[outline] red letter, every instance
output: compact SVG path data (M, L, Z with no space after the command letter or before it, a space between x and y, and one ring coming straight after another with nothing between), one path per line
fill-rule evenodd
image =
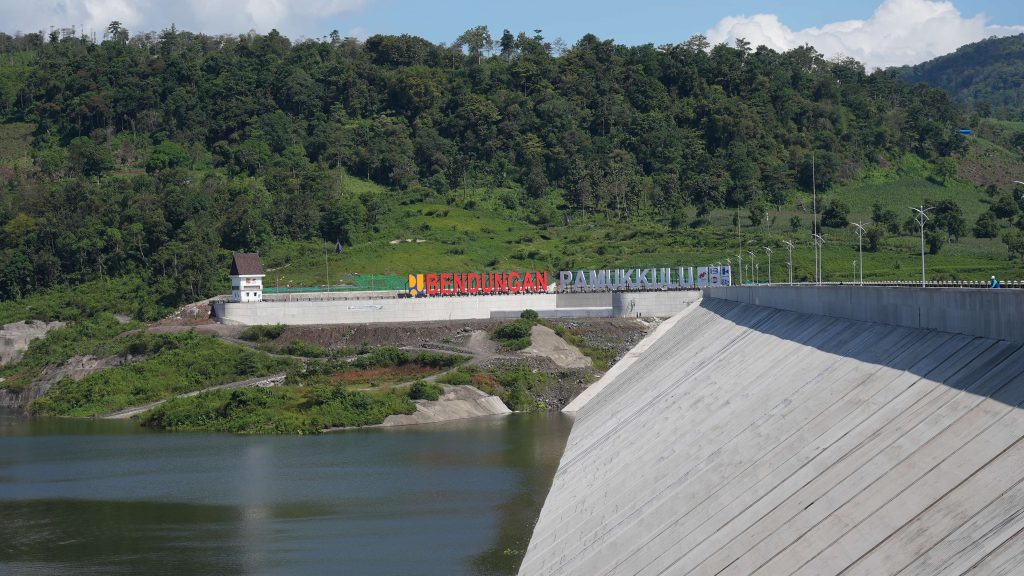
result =
M547 271L535 273L537 274L537 289L542 292L546 292L549 284Z
M521 291L522 287L520 283L520 274L517 272L512 272L508 274L508 287L510 292L514 293L518 293Z
M465 274L455 274L453 278L453 291L458 294L465 294Z
M527 272L524 277L523 290L525 292L533 292L535 287L534 280L534 274L530 272Z
M452 273L442 273L441 276L440 286L440 290L443 295L450 295L452 292L451 286L452 282Z
M438 278L437 274L426 274L426 293L429 295L437 295L439 291Z
M479 290L480 281L479 274L474 272L467 273L467 292L470 294L476 294Z

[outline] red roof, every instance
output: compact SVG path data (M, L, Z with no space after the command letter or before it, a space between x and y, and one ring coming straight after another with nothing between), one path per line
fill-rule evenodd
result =
M233 261L230 272L230 276L257 275L262 275L264 274L259 255L255 253L233 253Z

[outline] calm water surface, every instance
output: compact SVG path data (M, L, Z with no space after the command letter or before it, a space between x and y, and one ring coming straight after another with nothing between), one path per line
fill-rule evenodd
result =
M571 420L557 413L473 419L439 425L359 431L313 437L240 437L227 435L153 433L128 422L29 419L0 410L0 574L409 574L515 574L567 440Z

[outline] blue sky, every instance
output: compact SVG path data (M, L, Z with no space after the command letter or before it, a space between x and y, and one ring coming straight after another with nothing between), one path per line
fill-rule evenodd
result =
M516 2L485 2L458 0L434 3L399 0L384 0L374 3L357 13L333 19L339 32L358 27L372 32L401 33L411 31L434 42L449 42L471 26L486 24L496 36L506 27L514 32L541 29L546 38L562 37L569 45L588 32L626 44L661 44L682 42L694 34L705 33L724 17L762 13L776 14L790 28L820 27L830 22L869 18L882 1L878 0L814 1L745 1L739 0L683 1L657 0L624 2L620 0L561 1L555 0L520 0ZM1024 24L1024 1L988 1L954 2L955 6L966 19L984 12L993 24L1014 25Z
M915 63L955 50L960 45L993 35L1024 33L1024 1L991 0L965 1L910 0L780 1L719 0L715 1L622 0L519 0L515 2L456 0L430 2L414 0L87 0L0 0L0 29L9 33L75 26L100 34L110 20L119 20L133 32L160 30L174 22L179 28L210 33L266 32L273 27L292 38L318 38L336 28L342 35L363 38L376 33L418 35L436 43L450 43L465 29L486 24L496 38L505 27L513 32L540 30L546 39L561 38L570 45L588 32L629 45L652 43L656 45L681 42L695 34L706 34L714 41L731 41L738 36L782 50L808 42L830 56L848 55L866 62L870 67Z

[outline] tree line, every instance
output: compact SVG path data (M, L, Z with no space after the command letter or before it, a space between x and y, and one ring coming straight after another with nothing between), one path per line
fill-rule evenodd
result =
M625 46L587 34L572 46L534 34L504 32L495 39L485 27L471 29L447 46L408 35L292 41L278 33L212 36L177 30L132 35L115 21L101 42L61 33L0 36L0 122L31 124L31 165L0 168L0 299L16 298L50 286L131 274L149 277L169 304L208 295L221 280L224 250L257 250L273 238L351 240L356 234L369 234L390 209L392 196L346 193L342 173L369 179L399 194L448 197L461 188L515 190L510 205L527 206L554 197L562 211L628 219L674 213L680 206L745 208L783 202L788 192L811 188L812 162L819 191L857 174L861 169L910 152L930 161L948 157L965 146L956 133L964 113L942 90L907 84L888 71L867 72L855 59L828 59L808 45L781 53L741 41L713 46L701 35L673 45Z

